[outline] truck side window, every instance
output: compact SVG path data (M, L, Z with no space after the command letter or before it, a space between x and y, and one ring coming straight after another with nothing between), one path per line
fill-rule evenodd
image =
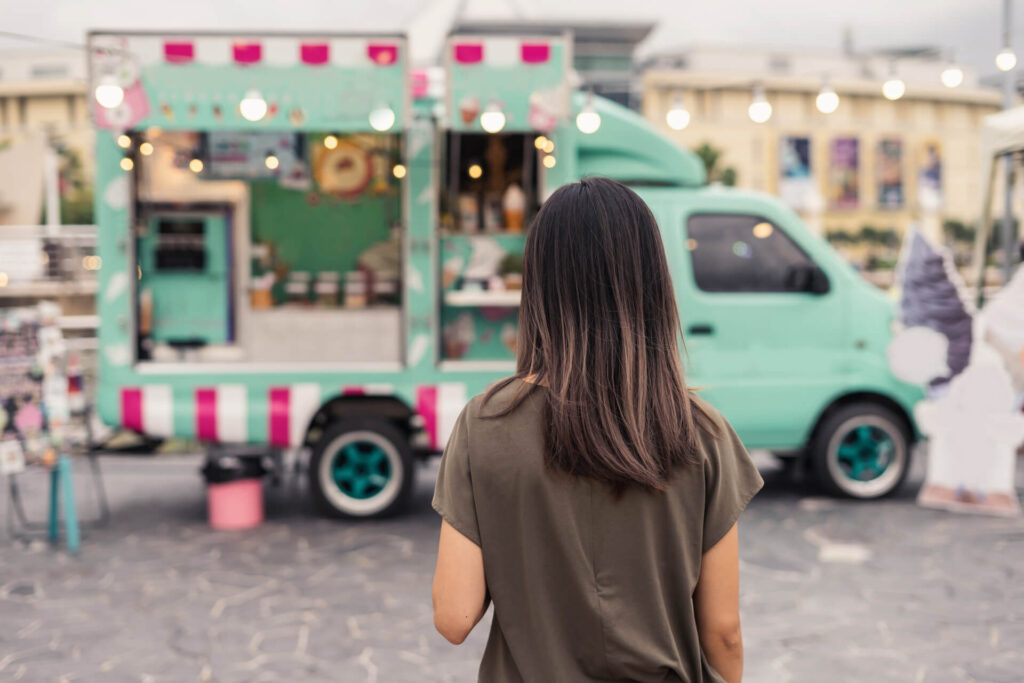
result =
M810 266L814 263L787 235L770 221L756 215L734 214L694 214L687 221L687 248L691 254L693 275L698 289L708 292L782 292L793 291L786 284L786 276L793 266Z

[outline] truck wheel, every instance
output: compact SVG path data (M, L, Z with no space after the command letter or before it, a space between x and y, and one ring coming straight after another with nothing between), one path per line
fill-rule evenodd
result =
M384 420L373 418L351 418L338 421L328 426L313 447L309 470L311 488L318 510L331 516L357 518L381 517L397 512L407 501L411 494L415 472L413 455L407 438L395 426Z
M819 425L811 441L809 450L816 478L822 487L832 494L861 499L876 499L890 494L902 484L908 472L911 437L909 427L897 412L880 404L861 402L843 406L826 416Z

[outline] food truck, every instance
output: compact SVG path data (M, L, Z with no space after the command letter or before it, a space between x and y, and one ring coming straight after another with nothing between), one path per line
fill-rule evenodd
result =
M709 186L699 157L672 144L634 112L587 93L574 92L570 35L448 37L440 80L409 69L406 39L399 35L266 35L93 32L88 41L96 139L100 339L99 412L107 423L151 436L309 451L310 494L325 512L367 518L397 511L411 494L417 459L439 453L467 399L514 370L517 314L525 231L543 199L562 184L590 175L608 176L635 187L659 219L684 325L688 379L730 419L747 445L806 457L830 491L864 499L885 495L904 477L915 432L911 415L920 391L891 377L885 357L894 307L773 196Z

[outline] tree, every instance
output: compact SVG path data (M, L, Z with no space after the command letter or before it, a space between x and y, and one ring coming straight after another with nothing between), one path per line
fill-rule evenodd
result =
M702 159L704 165L709 183L720 183L727 186L735 186L737 179L737 171L732 167L719 168L718 163L721 159L722 151L705 141L693 151Z

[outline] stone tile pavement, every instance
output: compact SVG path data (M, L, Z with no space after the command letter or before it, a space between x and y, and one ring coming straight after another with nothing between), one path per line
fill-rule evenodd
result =
M280 488L268 491L268 522L257 532L213 532L205 526L198 457L103 458L114 514L110 527L88 531L77 559L39 542L23 544L0 534L0 681L214 682L337 681L473 681L486 636L486 622L460 647L452 647L433 631L429 594L438 522L428 505L437 461L421 470L414 504L408 515L385 521L354 523L312 518L303 500ZM1024 675L1024 520L951 515L917 508L912 499L921 477L921 461L901 496L869 504L823 498L763 457L758 458L768 483L753 503L741 523L742 595L748 681L1020 681ZM45 480L37 472L22 478L38 513ZM94 511L84 477L78 488L84 515Z

